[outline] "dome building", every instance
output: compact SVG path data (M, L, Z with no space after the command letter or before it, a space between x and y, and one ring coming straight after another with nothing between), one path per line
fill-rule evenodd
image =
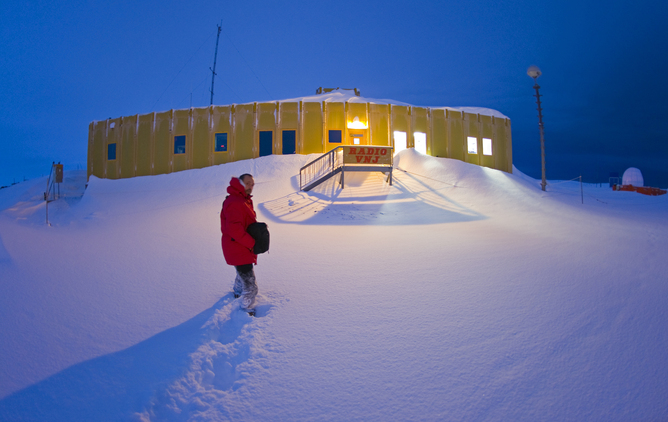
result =
M274 154L323 154L339 146L349 145L390 146L395 152L412 147L424 154L455 159L512 173L512 149L510 119L495 110L469 107L423 107L395 101L364 98L357 89L329 89L318 88L316 95L270 102L258 102L163 111L91 122L89 126L87 175L112 179L161 174L215 165Z
M622 179L622 185L628 185L636 187L644 187L644 180L641 172L638 168L631 167L626 170L623 174Z

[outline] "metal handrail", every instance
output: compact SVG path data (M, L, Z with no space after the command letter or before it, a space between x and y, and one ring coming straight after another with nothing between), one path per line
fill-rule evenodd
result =
M50 202L56 200L55 183L55 166L52 165L52 167L49 176L47 180L47 188L44 194L44 197L45 201Z
M335 148L303 166L300 170L300 190L312 183L317 181L323 177L334 172L338 168L343 167L343 147L340 146Z
M60 183L62 182L62 166L59 162L56 166L55 161L52 165L47 182L47 188L44 194L45 205L46 213L46 224L49 225L48 204L53 201L57 200L60 196ZM59 168L61 172L57 172Z

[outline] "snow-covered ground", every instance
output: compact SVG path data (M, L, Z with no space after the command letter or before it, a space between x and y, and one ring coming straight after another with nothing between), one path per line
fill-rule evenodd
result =
M398 155L392 188L377 173L347 175L343 191L332 180L308 193L298 191L298 169L314 156L273 156L173 174L111 181L92 178L82 197L85 172L66 172L61 199L49 205L50 226L45 225L44 179L30 180L0 191L0 421L208 420L329 421L567 421L651 421L668 419L668 258L668 196L654 197L585 185L583 205L578 182L552 182L547 193L540 190L538 181L453 160L427 157L408 149ZM270 253L260 256L256 271L260 292L258 315L255 319L240 311L230 292L235 270L225 265L220 248L219 211L230 177L247 172L255 175L254 199L260 220L268 222L272 237Z

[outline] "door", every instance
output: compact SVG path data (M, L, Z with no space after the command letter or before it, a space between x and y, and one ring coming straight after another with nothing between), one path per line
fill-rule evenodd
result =
M296 154L296 130L283 130L282 133L282 154Z
M273 154L273 149L272 145L273 141L273 131L259 131L259 149L260 147L259 155L260 157L269 155Z

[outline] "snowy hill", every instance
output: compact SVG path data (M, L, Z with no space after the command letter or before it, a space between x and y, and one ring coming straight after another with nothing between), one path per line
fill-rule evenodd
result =
M668 196L652 197L585 185L583 205L578 182L551 182L548 193L540 191L539 182L517 172L513 175L452 160L429 157L407 150L398 154L393 187L384 183L380 174L346 174L346 187L341 191L333 179L308 193L298 191L298 171L312 156L272 156L172 174L119 180L91 179L84 194L85 172L65 172L64 198L49 205L50 226L45 225L44 178L0 190L0 420L140 420L275 420L280 421L505 420L662 420L668 417L668 317L665 310L668 297ZM272 237L271 253L260 256L256 272L261 295L256 319L240 311L230 292L235 269L225 265L220 248L219 211L230 177L247 172L255 175L254 199L260 220L268 222Z

